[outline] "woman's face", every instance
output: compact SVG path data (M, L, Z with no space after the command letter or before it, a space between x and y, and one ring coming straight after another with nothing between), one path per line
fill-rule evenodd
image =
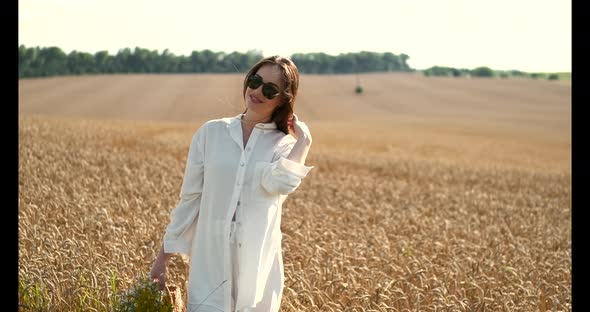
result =
M263 85L260 85L258 88L254 89L247 87L245 95L245 100L247 108L261 115L266 116L271 115L274 110L280 103L282 96L279 95L270 100L263 95ZM278 66L270 64L266 64L259 68L256 74L261 77L263 82L266 84L274 84L282 94L284 86L282 79L282 74L281 70Z

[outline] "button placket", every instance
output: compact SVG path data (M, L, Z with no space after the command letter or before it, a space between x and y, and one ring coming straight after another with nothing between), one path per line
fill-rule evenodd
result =
M230 214L232 217L230 217L231 219L235 213L237 222L240 219L239 212L237 214L236 212L239 205L240 201L241 186L243 181L245 168L243 167L245 166L239 166L236 178L236 187L234 187L234 189L231 203ZM245 164L243 152L240 161L240 163L244 163Z
M241 203L239 197L242 188L248 184L244 180L246 166L249 160L251 155L252 147L256 142L260 134L260 130L254 128L249 140L245 147L242 151L238 169L238 178L236 183L238 187L236 187L237 192L236 193L237 200L236 201L236 208L240 208L239 207ZM241 209L237 209L239 210L238 215L236 219L236 223L237 227L236 230L236 234L240 231L241 225L241 219L239 215L241 213ZM236 235L237 242L238 248L242 248L242 244L240 235Z

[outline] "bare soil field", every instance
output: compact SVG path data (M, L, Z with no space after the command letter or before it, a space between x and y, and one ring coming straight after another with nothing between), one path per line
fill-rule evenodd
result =
M297 116L308 124L315 139L307 163L316 167L283 207L283 243L286 280L281 311L571 311L571 82L522 79L476 79L438 78L396 73L359 75L364 94L354 95L355 75L303 75L296 107ZM179 193L190 137L205 120L236 115L243 111L241 95L242 75L207 75L112 75L19 80L19 310L111 310L115 292L130 287L137 275L148 272ZM184 288L187 265L180 257L171 260L170 283Z

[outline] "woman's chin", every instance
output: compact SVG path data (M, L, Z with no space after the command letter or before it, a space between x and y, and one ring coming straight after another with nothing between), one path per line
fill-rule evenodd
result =
M249 102L248 104L247 102L247 108L248 110L253 112L257 112L258 110L255 104Z
M248 110L254 112L258 114L264 115L267 114L262 108L262 104L258 104L250 102L248 102L247 106Z

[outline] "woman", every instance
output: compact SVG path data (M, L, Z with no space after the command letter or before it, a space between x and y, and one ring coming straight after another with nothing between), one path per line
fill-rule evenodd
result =
M190 145L179 202L171 214L171 220L166 229L161 249L155 260L150 275L163 287L168 260L173 252L190 256L187 298L187 312L220 311L279 311L284 280L281 246L281 208L284 201L300 184L302 180L313 167L304 165L312 140L309 128L292 113L299 83L298 69L290 59L278 56L263 58L248 71L243 84L243 95L247 109L239 116L208 121L197 130Z

